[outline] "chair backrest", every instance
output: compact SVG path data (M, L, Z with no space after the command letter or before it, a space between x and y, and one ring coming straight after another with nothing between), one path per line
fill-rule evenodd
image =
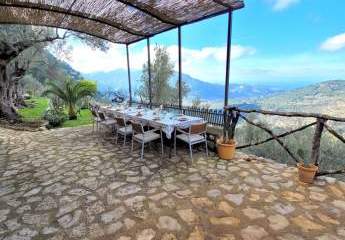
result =
M144 132L143 125L139 122L132 121L131 124L132 124L132 128L135 133L143 134Z
M190 127L190 134L201 134L206 132L207 126L207 122L202 122L204 123L192 124Z
M101 120L104 121L106 120L105 114L102 112L98 112L98 115Z
M93 116L93 117L98 118L98 113L97 115L96 111L92 108L90 109Z
M126 127L126 122L124 118L122 117L115 117L115 119L117 123L120 127Z

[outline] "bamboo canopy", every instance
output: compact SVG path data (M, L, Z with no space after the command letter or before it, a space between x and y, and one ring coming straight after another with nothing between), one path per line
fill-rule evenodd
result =
M115 43L126 44L130 44L166 31L191 23L222 14L226 12L239 9L244 7L243 0L0 0L0 24L23 24L56 27L86 33Z

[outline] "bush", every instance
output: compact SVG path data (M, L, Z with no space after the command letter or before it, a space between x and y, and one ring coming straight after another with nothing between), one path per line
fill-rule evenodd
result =
M64 113L56 111L52 109L50 109L46 111L44 115L44 119L48 121L49 125L48 124L48 128L53 128L61 126L66 119L67 116Z

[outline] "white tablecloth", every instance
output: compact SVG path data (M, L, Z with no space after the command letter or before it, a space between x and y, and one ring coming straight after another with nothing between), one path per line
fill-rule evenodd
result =
M183 115L183 116L173 113L163 111L158 115L156 111L149 109L145 108L139 109L135 107L131 107L123 109L111 107L101 107L101 111L115 115L119 115L124 116L126 120L138 120L144 123L154 127L161 128L166 135L166 137L170 139L175 127L184 128L188 128L191 124L203 122L202 118ZM138 114L140 111L141 115L139 117Z

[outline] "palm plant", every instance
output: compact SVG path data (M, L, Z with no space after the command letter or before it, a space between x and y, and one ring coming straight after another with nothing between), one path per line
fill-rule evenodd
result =
M90 96L94 96L96 93L96 84L93 82L85 80L80 81L70 80L72 79L67 79L60 85L50 82L48 84L48 89L43 92L43 95L47 96L48 95L54 95L58 97L63 100L68 111L68 115L70 120L77 119L77 112L76 108L78 103L84 98Z

